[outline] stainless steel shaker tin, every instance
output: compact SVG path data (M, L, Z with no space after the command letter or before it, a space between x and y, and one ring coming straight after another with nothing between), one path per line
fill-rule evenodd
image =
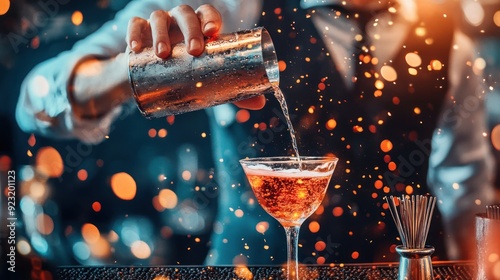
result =
M475 216L476 249L477 272L474 279L479 280L489 280L500 279L500 261L498 257L500 256L500 220L489 218L485 213L480 213Z
M129 77L135 99L140 110L146 118L155 118L198 110L221 104L245 99L255 96L272 92L279 86L279 69L274 46L269 34L265 28L259 27L253 29L227 34L221 34L216 37L207 39L204 52L199 57L194 57L188 54L184 42L173 46L171 56L166 59L157 58L152 48L145 48L140 53L129 52Z

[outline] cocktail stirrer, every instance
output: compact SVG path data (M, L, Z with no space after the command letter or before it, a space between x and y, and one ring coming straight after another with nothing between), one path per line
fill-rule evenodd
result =
M391 215L394 221L403 244L396 247L396 251L401 255L398 276L398 280L422 280L433 279L433 271L430 257L434 251L434 247L425 245L436 201L436 198L431 196L414 195L412 196L403 196L399 198L392 196L384 198L388 204Z
M487 205L486 208L486 217L491 219L500 220L500 205Z

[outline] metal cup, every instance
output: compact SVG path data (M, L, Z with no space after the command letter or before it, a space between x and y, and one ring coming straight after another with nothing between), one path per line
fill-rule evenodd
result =
M485 280L500 279L500 219L495 219L489 218L483 213L476 215L476 245L477 267L476 280Z
M252 29L226 34L222 34L215 37L206 39L204 52L199 57L194 57L188 54L184 42L173 46L171 57L163 59L157 57L152 48L145 48L140 53L129 52L129 78L135 99L139 109L146 118L155 118L197 110L225 103L241 100L275 91L279 84L279 70L275 50L270 36L265 28L259 27Z
M396 249L400 256L400 261L398 271L398 280L430 280L434 279L431 257L435 250L433 246L427 246L424 248L406 248L400 245L396 247Z

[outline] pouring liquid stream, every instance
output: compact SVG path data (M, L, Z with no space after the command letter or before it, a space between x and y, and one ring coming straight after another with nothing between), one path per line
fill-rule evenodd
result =
M285 119L286 120L291 139L293 149L298 161L300 161L300 157L296 138L295 131L291 122L287 104L283 94L280 88L275 86L274 90L275 90L274 94L279 103Z

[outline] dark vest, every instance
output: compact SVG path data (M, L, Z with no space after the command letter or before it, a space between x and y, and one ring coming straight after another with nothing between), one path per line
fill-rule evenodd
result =
M426 179L431 137L448 88L447 71L453 32L451 19L443 16L444 12L438 7L421 15L421 20L412 27L401 49L394 59L385 63L397 71L397 80L393 82L378 78L384 85L376 97L374 85L376 78L367 79L360 77L353 90L349 90L344 83L311 19L316 16L313 10L302 10L295 1L264 1L265 9L260 24L268 29L275 45L278 60L287 65L280 75L280 86L286 98L298 139L299 151L302 155L319 155L334 154L340 159L323 203L324 211L321 215L315 214L301 227L299 261L316 263L312 253L325 257L327 262L383 261L396 258L392 245L400 245L391 217L384 205L384 196L391 195L399 196L406 193L427 194ZM269 96L265 109L255 112L247 123L252 129L254 142L248 148L243 156L272 156L292 154L290 137L282 118L282 114L273 96ZM417 75L411 74L405 57L409 53L418 54L422 62L415 68ZM317 252L314 245L319 240L325 241L329 247L323 251ZM308 226L311 221L318 221L321 226L317 233L312 233ZM420 37L415 31L419 27L427 33ZM440 70L430 68L433 62L441 66ZM439 244L431 244L437 247L436 255L440 255ZM353 252L358 252L360 257L352 258ZM434 221L434 228L439 227L439 221ZM429 237L429 242L441 243Z

